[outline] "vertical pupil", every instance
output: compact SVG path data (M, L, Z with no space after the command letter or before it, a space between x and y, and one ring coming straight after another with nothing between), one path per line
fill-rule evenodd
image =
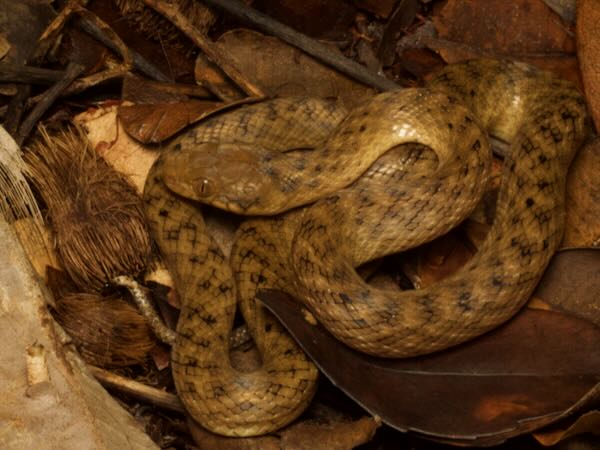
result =
M204 179L199 182L197 189L198 194L202 195L207 193L209 190L209 184L208 180Z

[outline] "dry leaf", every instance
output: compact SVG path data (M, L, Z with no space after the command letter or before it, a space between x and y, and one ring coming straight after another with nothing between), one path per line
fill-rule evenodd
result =
M238 29L226 33L219 38L218 43L221 47L236 63L236 67L255 83L266 88L270 93L281 97L290 96L338 97L347 108L358 104L375 94L373 90L331 69L305 54L301 51L284 43L277 38L269 37L253 31Z
M571 24L575 23L576 14L577 0L543 0L545 4L560 16L566 23Z
M600 171L600 139L596 138L581 149L575 158L570 168L567 180L566 203L566 222L565 233L562 244L563 247L577 247L596 246L600 245L600 186L598 182L598 175Z
M488 334L455 348L423 357L400 360L375 358L355 351L337 341L319 325L310 325L303 318L301 306L287 295L274 291L266 291L258 296L277 316L324 373L340 388L373 415L381 417L382 421L402 431L416 431L427 437L469 446L498 444L510 437L529 432L558 420L586 401L588 392L600 384L600 329L583 320L553 312L525 309L510 322Z
M199 447L214 450L345 450L354 448L370 441L380 423L371 417L364 417L357 420L346 419L330 410L325 410L325 414L321 413L319 418L298 421L280 430L276 434L249 438L233 438L216 435L205 430L193 423L189 422L192 434ZM311 409L317 409L313 405Z
M533 433L533 435L537 441L546 446L552 446L571 437L586 433L592 433L600 435L600 411L596 410L595 411L591 411L579 417L567 427L563 426L550 427L550 429Z
M128 134L143 143L159 143L169 138L187 126L211 115L236 105L248 103L248 99L228 104L219 102L196 100L190 100L183 103L145 104L126 106L120 106L118 116Z
M400 55L398 65L405 71L406 71L415 77L421 79L427 75L430 74L436 73L444 67L444 62L437 54L426 48L407 48L405 49L399 49Z
M191 97L209 98L213 96L203 87L190 84L176 84L149 80L133 74L128 74L124 77L122 89L122 100L137 104L177 103L187 101Z
M318 421L302 421L282 432L282 436L281 449L315 450L319 449L328 450L344 450L353 448L370 441L379 424L376 420L370 417L364 417L355 421L348 420L328 421L322 419Z
M353 0L353 2L356 6L360 8L368 11L384 19L388 18L396 6L397 0Z
M145 148L127 134L117 118L117 107L113 106L85 112L74 118L74 122L83 126L86 130L88 139L93 148L110 164L119 172L128 177L137 190L138 194L142 193L147 173L159 154L156 150Z
M2 13L0 16L0 29L10 45L10 49L5 60L18 64L24 64L35 48L37 44L37 40L44 30L49 22L54 18L55 14L48 2L41 2L37 0L23 0L16 2L9 0L0 0L0 10Z
M238 438L226 437L214 434L200 427L188 419L188 425L193 438L200 449L221 450L281 450L279 443L279 439L275 436L269 435L250 438Z
M200 85L209 87L214 92L222 99L226 99L230 101L240 100L246 97L245 92L223 73L221 69L202 53L198 53L194 68L196 82Z
M286 25L307 35L317 39L338 41L347 39L348 30L352 25L357 10L349 2L342 0L285 0L271 1L259 0L254 3L256 8L270 17L281 22ZM393 3L393 0L376 0L377 3Z
M576 27L577 45L577 51L586 98L597 130L600 130L600 72L599 68L600 64L600 3L596 0L579 0L577 7L577 23Z
M0 59L3 59L9 51L11 47L10 43L8 41L5 36L1 35L0 36Z
M141 0L116 0L115 3L124 19L147 38L160 42L162 46L171 47L177 44L181 33L173 24L173 23L155 11ZM183 14L192 24L197 29L202 33L206 35L218 16L202 2L183 0L177 0L173 3L180 9Z
M397 5L395 10L392 16L385 26L383 30L377 51L377 54L383 66L389 66L394 61L395 51L395 47L399 37L414 20L419 9L419 4L417 0L401 0Z
M588 320L600 327L600 304L598 300L600 296L600 249L574 249L560 251L554 256L543 277L532 297L553 309L565 312Z
M455 42L459 42L475 48L497 51L506 54L522 54L542 52L560 52L569 53L574 52L575 47L573 39L551 10L540 0L517 0L509 2L502 0L489 0L482 2L475 0L449 0L433 18L439 37Z
M78 29L70 27L66 29L62 38L65 43L61 48L60 56L62 61L69 61L78 63L85 67L85 72L89 73L98 71L100 68L112 65L115 63L114 57L110 50L88 34Z
M451 275L460 269L471 257L475 253L475 249L469 243L465 235L458 230L452 230L451 232L415 250L403 266L405 272L416 288L423 288L430 285Z
M158 343L149 351L149 355L152 359L156 368L160 371L170 366L170 347L166 347L164 344Z
M562 77L579 83L576 57L571 55L575 49L574 39L569 31L552 10L547 7L541 0L517 0L508 2L504 0L489 0L485 1L469 0L449 0L432 19L439 34L439 39L429 39L427 45L434 50L438 51L447 62L451 63L475 57L507 57L524 61L555 72Z

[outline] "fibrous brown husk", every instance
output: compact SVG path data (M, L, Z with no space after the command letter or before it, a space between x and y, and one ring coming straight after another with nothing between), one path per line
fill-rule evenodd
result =
M40 130L40 138L31 147L25 158L30 167L32 180L46 203L57 249L65 269L82 292L99 291L113 277L124 274L136 276L147 267L151 258L151 241L144 218L141 200L130 183L103 160L90 146L82 131L73 127L50 137L44 129Z
M144 4L143 0L114 0L121 13L133 26L146 36L163 44L176 42L180 38L181 34L174 25L155 11ZM217 16L202 2L195 0L174 0L173 3L175 3L184 16L189 19L200 32L206 34L215 21Z
M88 362L98 366L109 367L124 366L144 362L149 351L154 347L156 342L144 319L134 307L118 296L102 297L96 294L75 293L63 296L55 301L54 317L70 336L82 357Z

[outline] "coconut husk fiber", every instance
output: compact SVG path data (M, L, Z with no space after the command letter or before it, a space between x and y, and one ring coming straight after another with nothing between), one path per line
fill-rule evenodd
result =
M47 208L46 215L50 222L57 251L65 269L79 289L84 292L100 291L104 285L117 275L137 276L150 265L152 250L151 242L143 212L142 201L126 178L117 172L93 150L83 132L79 128L72 126L50 136L44 128L40 129L36 140L30 147L25 159L29 166L32 180Z
M123 16L133 27L146 36L165 45L172 45L182 38L182 34L173 24L151 8L146 5L142 0L116 0L115 2L120 11ZM202 2L195 0L173 0L173 2L185 17L202 33L206 34L215 21L216 16L209 7Z
M104 367L119 367L144 362L149 352L155 345L156 341L145 320L134 307L118 296L103 297L97 294L71 293L55 300L54 317L70 336L82 357L91 364Z

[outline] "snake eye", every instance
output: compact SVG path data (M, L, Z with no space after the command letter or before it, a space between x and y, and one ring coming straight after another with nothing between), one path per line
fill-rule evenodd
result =
M214 191L213 187L214 187L212 182L209 179L203 178L196 182L194 189L197 195L201 197L205 197L211 195Z

